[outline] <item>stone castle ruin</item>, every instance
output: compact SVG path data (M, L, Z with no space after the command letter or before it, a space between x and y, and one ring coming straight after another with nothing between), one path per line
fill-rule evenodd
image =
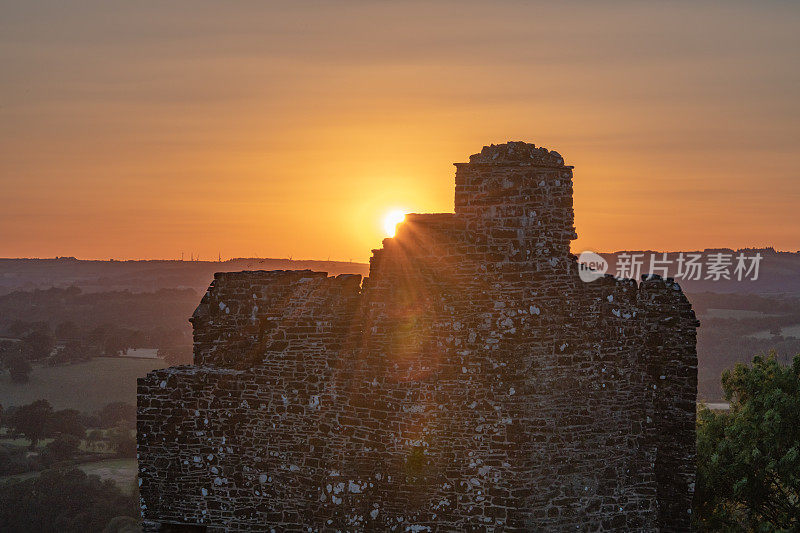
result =
M489 146L456 166L455 213L411 214L371 257L369 278L308 271L218 273L194 314L194 364L153 371L138 384L138 447L140 487L145 531L688 531L695 474L696 318L689 302L674 281L650 275L640 282L608 276L584 283L569 244L574 239L572 170L557 152L519 142Z

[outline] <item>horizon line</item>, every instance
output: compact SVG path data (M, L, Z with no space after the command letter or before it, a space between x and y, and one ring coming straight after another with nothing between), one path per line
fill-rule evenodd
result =
M316 259L285 257L234 257L226 259L212 260L168 258L91 258L71 256L51 256L49 257L0 257L0 261L64 261L87 262L164 262L187 263L211 263L215 264L239 261L277 261L300 262L333 263L368 265L370 261L359 261L335 259ZM792 254L800 254L800 250L780 250L770 246L746 246L737 248L725 247L706 247L702 249L692 249L674 250L638 249L630 248L611 251L598 251L587 248L581 251L590 251L600 254L614 254L636 252L664 253L668 254L717 251L764 251L779 254L785 253ZM582 252L570 251L574 255L578 255Z

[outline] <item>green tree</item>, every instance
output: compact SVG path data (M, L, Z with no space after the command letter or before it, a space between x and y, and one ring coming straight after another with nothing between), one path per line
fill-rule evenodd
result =
M17 340L8 340L0 339L0 362L5 362L9 357L18 356L22 355L21 347L21 343Z
M20 355L11 355L5 359L5 366L9 373L12 381L16 383L25 383L29 381L29 377L32 370L30 363Z
M695 517L698 528L705 531L734 530L765 531L795 531L800 529L800 355L795 356L791 365L782 365L773 353L768 356L755 356L751 365L737 364L734 369L722 373L722 384L726 399L731 403L728 412L714 412L702 407L698 414L697 442L698 464L695 510Z
M75 341L79 339L81 334L81 331L75 323L71 321L66 321L57 325L54 332L57 339L63 341Z
M136 406L122 401L117 401L106 404L97 414L102 428L111 428L117 426L124 426L130 428L134 428L136 423Z
M126 348L140 348L144 347L147 343L147 338L143 331L137 330L132 330L126 332L125 338Z
M52 413L47 422L46 432L48 435L63 434L71 435L81 439L85 436L86 426L85 426L80 412L73 409L64 409Z
M21 434L30 440L32 448L36 446L39 440L47 435L48 422L52 414L52 408L47 400L38 400L31 403L20 407L14 410L9 417L8 426L16 433Z
M36 360L48 357L51 353L55 344L53 336L46 330L38 329L29 333L22 339L24 348L30 360Z
M77 436L66 434L58 434L54 440L46 445L42 453L42 459L45 464L50 464L71 459L78 453L81 440Z
M93 429L95 430L88 431L86 437L87 442L87 446L96 451L100 449L103 442L104 436L101 430Z
M88 360L97 354L97 350L78 341L69 341L62 346L56 349L55 353L48 359L48 364L52 366L67 364Z
M108 431L109 440L113 449L119 457L136 457L136 439L133 433L133 431L124 427L117 427Z
M118 356L126 354L129 346L127 340L122 333L115 331L111 333L104 339L103 350L106 355Z

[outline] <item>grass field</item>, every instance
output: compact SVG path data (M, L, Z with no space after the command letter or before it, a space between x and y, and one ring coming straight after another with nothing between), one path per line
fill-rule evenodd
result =
M135 480L137 476L137 460L132 458L127 459L110 459L80 464L76 467L91 475L95 475L103 479L110 479L126 494L131 494L135 488ZM3 477L0 477L0 487L7 484L14 483L35 477L42 473L38 471L37 471Z
M131 494L134 489L134 484L137 474L137 463L136 459L131 458L129 459L111 459L97 462L81 464L78 468L89 474L96 475L102 479L110 479L114 481L121 490L127 494Z
M6 438L5 432L0 433L0 445L6 445L18 447L30 448L30 441L22 437L14 439L10 438ZM48 444L54 440L51 438L47 438L43 439L40 439L37 444L37 449L42 449Z
M725 309L709 308L704 315L705 316L711 318L733 319L764 318L774 316L778 316L764 313L760 311L733 309Z
M795 325L785 326L781 328L780 334L785 337L789 337L800 338L800 324L793 324ZM749 337L762 340L769 339L773 337L772 333L768 330L763 330L749 335Z
M97 411L107 404L114 401L123 401L135 405L136 401L136 378L141 377L151 370L167 366L163 359L129 358L105 358L96 358L84 363L53 367L34 367L28 383L18 384L11 382L9 375L5 373L0 375L0 402L4 407L27 404L38 399L46 399L57 409L71 408L90 413Z

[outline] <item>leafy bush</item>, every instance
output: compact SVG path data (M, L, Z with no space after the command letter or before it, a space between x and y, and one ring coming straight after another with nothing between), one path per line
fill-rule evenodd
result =
M71 459L75 456L79 449L81 439L73 435L67 434L59 434L53 441L47 444L41 454L43 463L49 465L54 463Z
M136 414L136 406L123 402L111 402L98 412L100 427L105 428L111 428L119 426L123 426L131 428L135 428Z
M25 449L17 446L9 445L2 445L0 448L0 476L5 476L23 473L39 469L41 466L38 459L35 456L29 457Z

